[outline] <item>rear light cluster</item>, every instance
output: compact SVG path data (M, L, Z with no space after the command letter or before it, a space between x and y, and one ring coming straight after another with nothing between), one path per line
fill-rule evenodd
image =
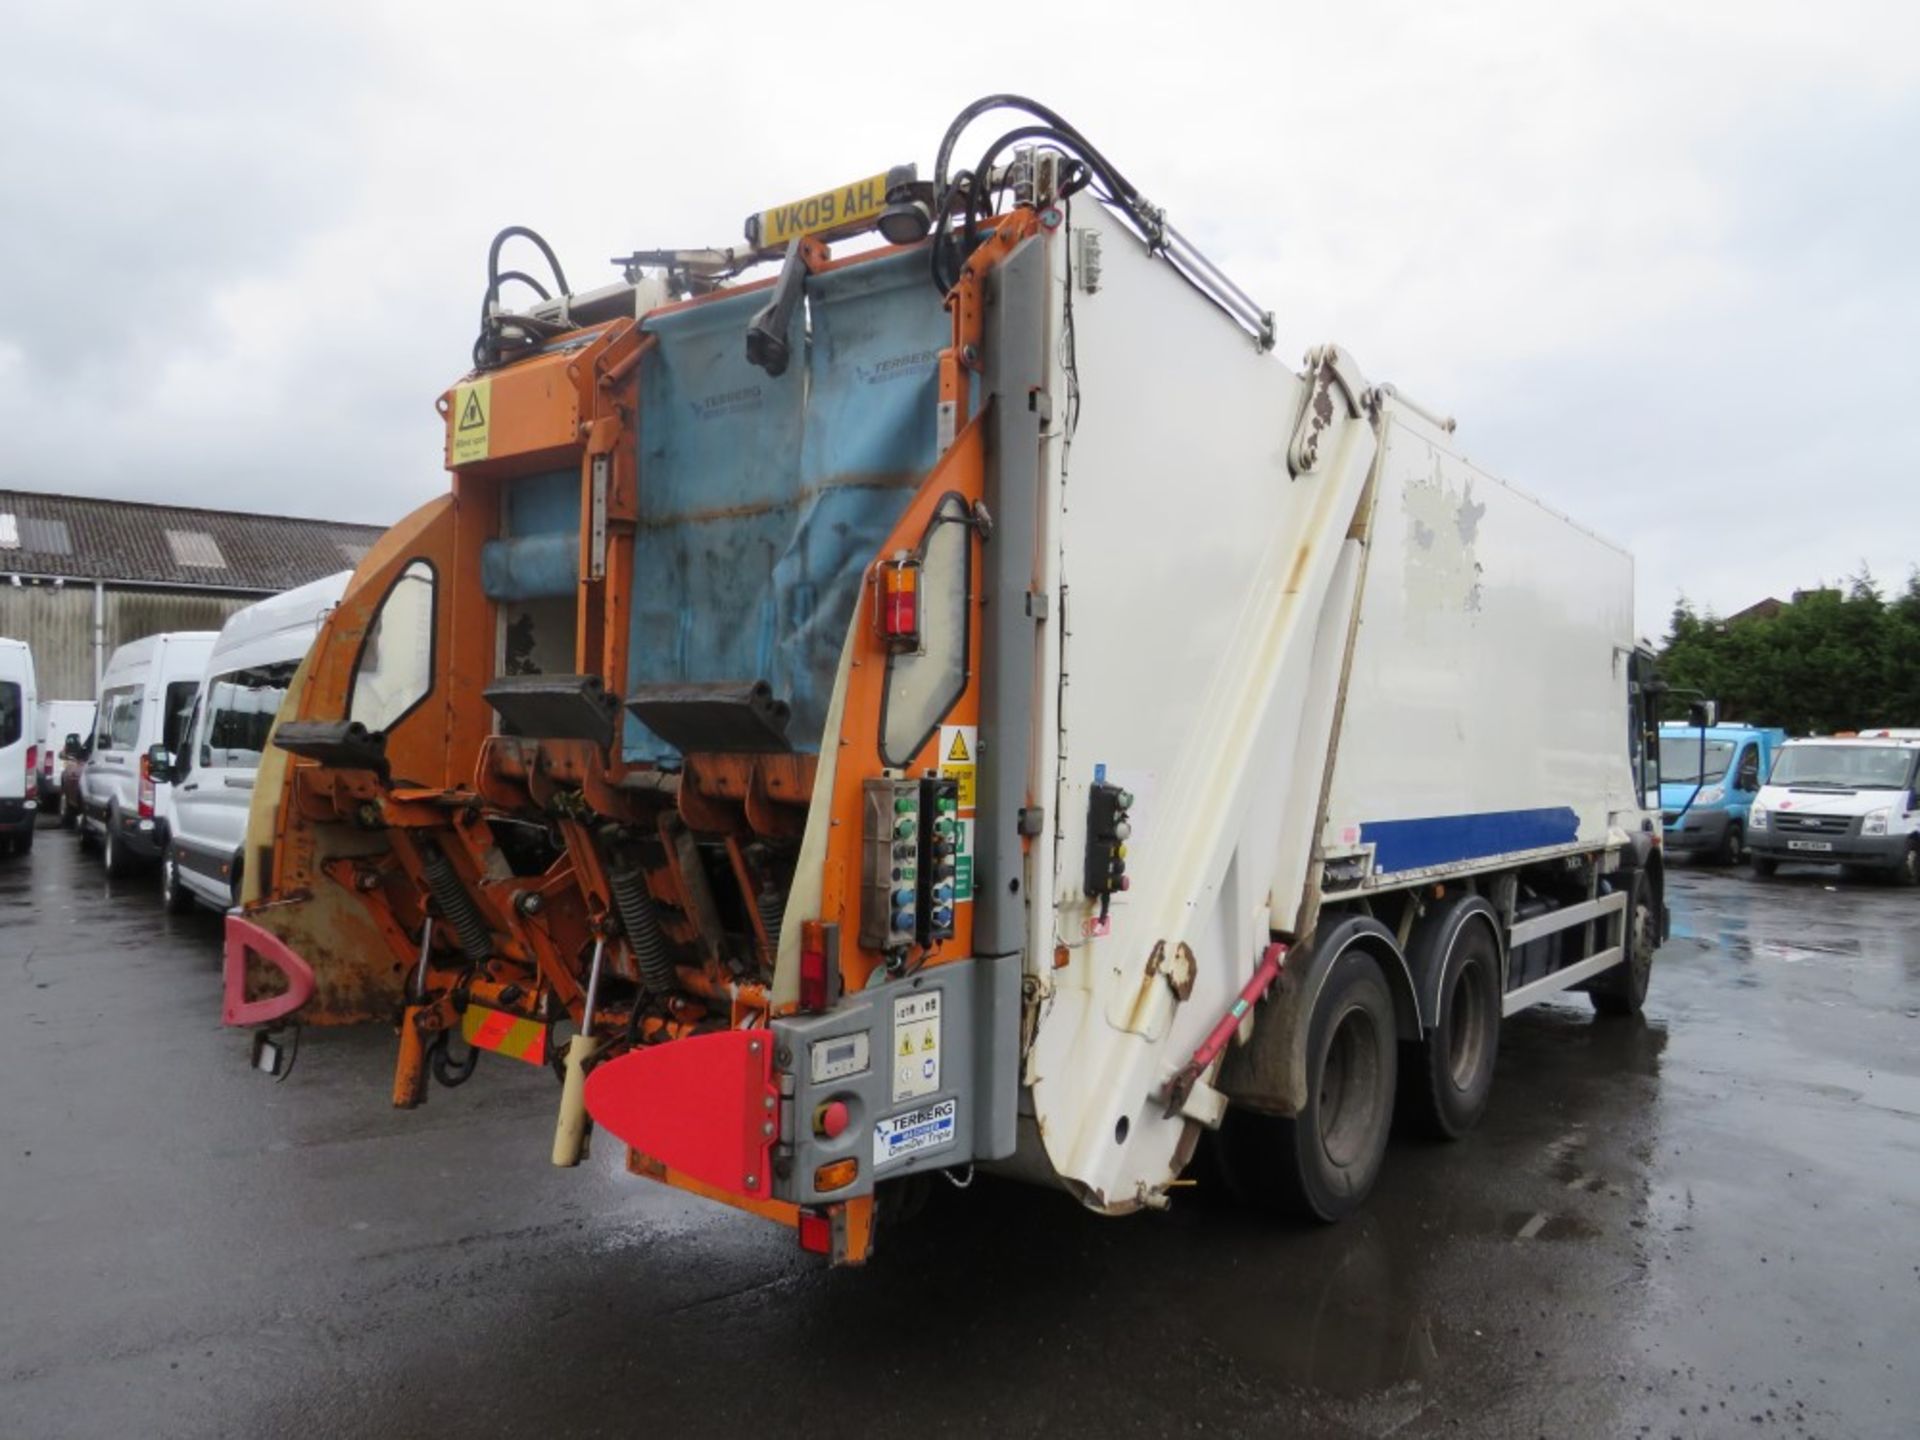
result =
M805 1013L822 1013L827 1010L831 998L828 951L824 924L818 921L803 922L799 974L798 1008Z
M149 756L142 754L139 761L138 798L138 816L142 819L150 819L154 817L155 794L155 786L151 770L151 761Z
M920 563L903 552L880 568L880 629L890 649L903 651L920 649L919 598Z
M26 752L26 764L27 792L31 795L35 782L36 776L40 773L39 750L37 746L29 745Z

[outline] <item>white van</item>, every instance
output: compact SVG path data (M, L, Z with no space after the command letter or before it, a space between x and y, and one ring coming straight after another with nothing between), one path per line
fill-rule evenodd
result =
M37 718L37 696L31 652L24 641L0 637L0 854L21 854L31 850L38 809L38 748L33 727Z
M39 709L41 718L37 730L39 748L38 793L43 813L57 814L61 813L61 764L69 736L82 745L88 743L92 734L96 705L95 701L41 700Z
M103 674L95 727L95 743L80 782L82 805L80 824L82 844L101 846L109 875L123 875L142 862L157 860L165 853L164 781L155 777L154 764L164 767L183 737L209 653L217 637L214 632L170 632L127 643L114 651Z
M1767 781L1752 804L1746 838L1756 872L1771 875L1781 861L1832 863L1887 873L1906 885L1920 885L1920 730L1875 730L1844 737L1815 737L1788 741L1779 751Z
M168 843L162 863L162 898L169 910L185 911L197 900L225 911L239 895L239 862L255 776L285 692L326 614L338 603L352 574L347 570L243 608L228 619L209 655L187 741L174 755L165 777L172 782L164 813Z

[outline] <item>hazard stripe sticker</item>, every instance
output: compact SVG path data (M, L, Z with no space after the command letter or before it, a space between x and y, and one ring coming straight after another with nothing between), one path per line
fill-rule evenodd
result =
M534 1065L544 1065L547 1060L547 1027L542 1023L509 1013L470 1004L462 1014L461 1029L464 1039L473 1046Z

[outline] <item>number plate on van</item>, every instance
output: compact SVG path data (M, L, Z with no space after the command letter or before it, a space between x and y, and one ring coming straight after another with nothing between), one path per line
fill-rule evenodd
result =
M1832 842L1818 841L1792 840L1788 842L1789 849L1798 851L1831 852L1833 848Z

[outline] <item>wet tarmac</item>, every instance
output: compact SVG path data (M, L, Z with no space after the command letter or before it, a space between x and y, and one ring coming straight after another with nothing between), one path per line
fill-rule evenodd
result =
M456 1437L809 1433L861 1436L1208 1433L1331 1436L1910 1436L1920 1427L1920 894L1791 870L1767 883L1742 872L1681 870L1645 1022L1596 1022L1582 998L1508 1022L1488 1121L1457 1146L1397 1140L1368 1213L1340 1229L1304 1230L1239 1214L1194 1186L1167 1215L1102 1221L1058 1195L987 1181L942 1193L862 1271L825 1272L780 1230L625 1176L610 1144L577 1173L552 1171L545 1159L556 1088L550 1075L499 1061L410 1115L388 1109L389 1036L308 1031L293 1075L280 1085L248 1069L245 1041L218 1026L218 918L163 915L151 876L112 885L63 833L43 832L32 858L0 865L0 1436Z

